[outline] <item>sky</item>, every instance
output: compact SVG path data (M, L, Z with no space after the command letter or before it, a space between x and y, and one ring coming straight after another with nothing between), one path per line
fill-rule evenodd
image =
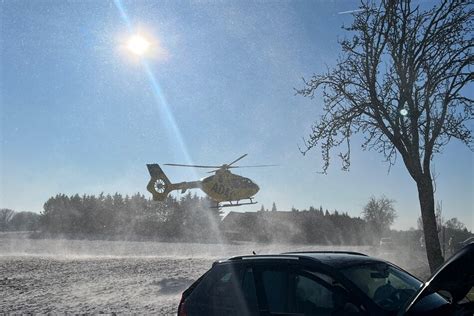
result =
M302 80L335 64L340 51L338 40L350 35L340 27L351 23L352 15L338 13L357 9L357 1L118 1L0 1L0 117L0 207L23 211L41 212L45 201L56 194L141 193L149 197L146 187L149 178L146 163L189 163L218 165L230 162L244 154L249 154L240 164L277 164L277 167L240 169L235 173L251 178L261 187L255 199L258 205L235 207L232 211L253 211L276 204L278 210L303 209L313 206L358 216L371 196L386 196L394 200L398 216L392 228L405 229L415 226L420 213L416 187L400 159L390 171L382 156L376 152L362 151L359 138L354 139L350 172L340 171L341 163L334 156L327 175L321 174L322 161L319 151L311 151L305 157L298 150L321 111L322 100L297 96L294 89L303 87ZM442 202L444 218L458 217L470 230L474 230L474 156L472 150L453 140L433 161L436 184L435 200ZM163 167L172 182L193 181L206 176L205 170ZM149 40L151 49L147 56L139 57L126 50L127 42L133 34L140 34Z

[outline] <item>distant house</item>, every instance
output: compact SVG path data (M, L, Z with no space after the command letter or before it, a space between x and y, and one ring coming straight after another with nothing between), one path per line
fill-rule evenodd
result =
M264 212L260 211L256 212L237 212L231 211L222 221L221 228L224 235L229 240L254 241L268 241L288 238L287 237L290 230L294 233L300 230L295 226L297 214L294 212L285 212L281 211L269 212Z
M226 239L232 241L253 241L262 242L305 243L327 245L327 244L340 245L354 245L365 244L371 240L371 235L368 229L365 221L359 218L350 217L347 213L329 212L324 213L319 210L311 209L313 210L293 211L279 211L269 212L265 211L249 212L230 212L222 221L221 226L221 230Z
M257 212L237 212L231 211L224 218L221 223L221 230L225 237L229 240L235 240L248 241L253 240L253 234L249 234L249 223L255 223L257 216Z

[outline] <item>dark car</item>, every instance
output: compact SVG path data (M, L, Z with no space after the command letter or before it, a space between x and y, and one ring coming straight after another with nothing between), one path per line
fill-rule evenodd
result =
M351 252L303 252L268 255L241 256L215 262L212 267L183 293L178 309L178 316L211 315L354 315L473 315L473 304L465 296L472 290L474 272L474 243L464 248L434 274L436 278L424 283L394 264L359 253ZM455 271L448 266L454 266Z
M474 243L474 236L470 237L463 241L459 243L460 247L458 248L461 248L469 244Z

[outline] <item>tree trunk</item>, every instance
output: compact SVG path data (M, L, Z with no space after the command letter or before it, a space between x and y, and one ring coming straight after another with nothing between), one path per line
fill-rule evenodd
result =
M434 193L431 175L422 175L420 179L418 179L417 184L418 191L421 210L421 214L423 225L424 236L428 262L432 274L444 261L441 251L440 243L438 238L435 212Z

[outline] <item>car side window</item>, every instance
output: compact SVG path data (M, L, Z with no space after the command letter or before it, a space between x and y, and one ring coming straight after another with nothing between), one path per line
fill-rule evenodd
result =
M261 279L265 294L268 311L272 314L305 315L360 315L364 313L350 300L349 295L341 286L333 284L331 277L318 273L314 273L302 270L278 268L270 268L261 270Z
M323 273L301 270L297 270L290 274L290 284L294 284L295 289L294 294L295 299L294 303L296 313L307 315L365 315L365 312L361 309L361 305L356 303L355 298L350 297L350 293L331 277Z
M333 310L335 307L335 298L336 294L331 291L320 283L319 283L314 280L299 274L294 275L295 291L295 298L296 308L298 312L302 312L308 310L306 309L312 306L314 309Z
M232 268L228 270L219 271L222 273L217 274L213 283L209 288L208 293L209 297L214 298L218 298L227 294L228 296L229 292L228 291L232 289L233 285L237 286L236 281L235 272Z
M224 267L219 267L214 276L214 280L211 281L208 287L207 295L213 306L218 307L227 307L238 308L238 303L242 300L241 275L241 268L234 266L228 266Z
M258 306L254 280L252 270L237 266L230 265L228 266L220 266L214 267L207 278L205 278L192 294L192 298L189 303L189 308L190 314L215 315L224 315L228 316L237 315L258 315Z

